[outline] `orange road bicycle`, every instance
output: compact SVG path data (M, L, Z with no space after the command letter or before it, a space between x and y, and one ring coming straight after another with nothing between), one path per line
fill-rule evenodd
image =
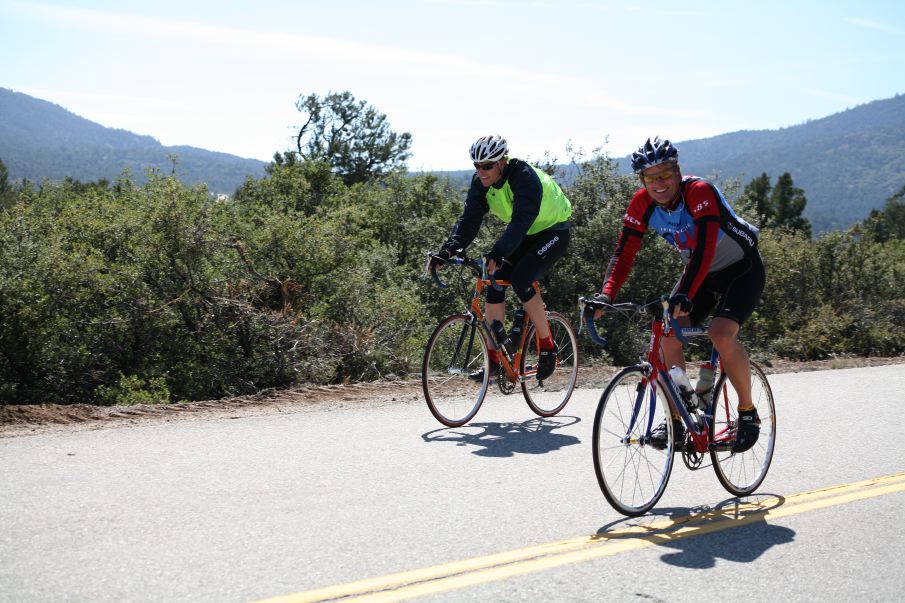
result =
M497 281L485 273L483 262L465 257L454 257L444 262L458 269L459 278L466 269L475 277L475 283L464 311L449 316L440 321L427 342L422 365L422 386L429 410L438 421L449 427L462 426L472 419L480 408L493 382L504 395L512 394L518 385L531 411L542 417L553 417L566 406L575 387L578 368L578 349L576 335L568 320L558 312L546 311L557 353L556 370L543 381L535 379L540 349L536 328L522 308L525 320L521 329L514 329L506 342L497 340L482 312L481 295L486 286L502 287L511 284L506 281ZM499 371L491 375L490 349L497 350L500 358ZM431 273L438 286L444 289L447 285L437 277L436 268L432 266ZM540 293L539 285L535 281L532 286Z
M669 315L667 295L643 304L628 303L610 304L591 298L580 298L583 320L594 343L605 346L608 341L598 335L594 322L595 310L651 318L651 334L647 350L638 364L624 368L610 381L599 400L593 427L593 460L599 486L613 508L628 516L640 516L652 509L664 492L672 471L674 454L680 454L686 466L693 470L708 466L701 463L708 457L719 481L727 491L737 496L751 495L761 484L771 464L775 445L776 427L774 400L770 386L761 368L753 360L750 364L751 393L761 421L759 438L753 447L743 452L733 452L736 436L738 396L724 371L717 351L712 346L709 365L717 369L712 384L700 393L683 391L669 373L660 350L661 337L673 335L685 344L688 337L707 336L706 326L682 327ZM667 427L668 440L665 446L652 444L651 431L664 421ZM672 409L679 413L685 428L685 439L677 439L673 428Z

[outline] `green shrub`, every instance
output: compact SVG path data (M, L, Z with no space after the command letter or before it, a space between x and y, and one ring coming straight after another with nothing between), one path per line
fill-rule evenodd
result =
M99 404L107 406L128 406L140 404L160 404L169 402L170 393L164 377L154 377L147 379L143 379L137 376L127 376L120 374L118 382L111 386L101 385L96 388L96 399Z
M464 191L432 175L409 177L399 173L347 187L323 164L289 158L273 163L261 180L249 179L232 199L216 199L203 187L188 187L152 171L141 186L125 174L113 183L46 182L7 187L0 209L0 403L36 402L126 404L221 398L308 383L336 383L409 376L418 371L426 338L441 317L463 309L474 280L448 268L441 273L453 286L439 290L424 272L426 253L440 247L461 211ZM764 229L760 245L768 274L762 302L741 333L752 352L808 359L850 354L889 355L905 353L905 335L899 319L905 307L905 243L887 227L879 237L874 230L827 234L815 241L789 230ZM578 322L577 297L598 291L636 181L618 174L611 158L599 155L581 163L577 179L564 189L574 205L572 241L569 252L541 282L547 306ZM670 290L683 269L678 255L650 233L618 299L640 301ZM611 345L604 351L581 337L581 354L620 364L634 363L647 344L647 323L613 320L602 324ZM475 258L488 249L504 227L490 216L469 251ZM704 353L692 348L689 358Z

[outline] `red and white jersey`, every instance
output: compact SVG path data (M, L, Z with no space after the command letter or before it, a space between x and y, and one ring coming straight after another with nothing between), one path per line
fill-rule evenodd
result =
M649 229L654 230L681 253L686 266L675 292L693 297L706 275L726 267L740 260L750 253L757 253L758 229L736 215L719 190L712 184L701 178L686 176L681 180L680 199L674 210L666 210L657 205L645 189L638 190L630 202L623 220L623 227L605 277L602 292L613 299L628 276L636 253L640 248L643 234Z

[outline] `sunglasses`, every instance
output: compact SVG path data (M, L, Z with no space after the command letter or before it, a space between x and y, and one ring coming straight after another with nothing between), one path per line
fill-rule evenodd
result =
M490 171L497 165L494 161L489 163L474 163L474 167L478 170L485 171Z
M647 184L652 184L670 179L674 175L675 171L674 169L671 169L657 174L651 175L642 175L641 177L643 181Z

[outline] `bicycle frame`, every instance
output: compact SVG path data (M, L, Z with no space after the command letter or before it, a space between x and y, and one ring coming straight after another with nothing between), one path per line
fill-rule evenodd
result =
M507 349L497 342L483 313L481 301L481 295L486 287L503 288L512 284L508 281L495 279L491 276L484 273L483 265L479 261L460 258L451 258L446 262L457 265L462 265L470 269L476 276L475 284L468 308L465 312L471 319L471 324L476 327L490 347L499 354L500 362L510 382L517 383L527 381L535 376L536 370L520 373L518 369L526 349L528 332L532 322L530 316L526 313L521 335L515 353L510 355ZM540 294L539 282L535 281L531 284L536 293ZM446 287L433 270L433 277L441 287ZM468 342L468 347L465 358L469 357L473 340ZM459 347L464 343L460 339ZM471 329L472 337L475 331ZM463 331L462 337L466 336Z
M652 411L657 402L657 389L659 383L672 409L677 411L694 445L694 452L702 454L708 452L713 448L732 445L728 436L729 430L725 429L710 439L710 427L714 420L717 395L712 391L705 409L700 415L693 409L688 409L679 389L670 375L661 354L660 344L663 337L676 336L684 345L689 338L707 335L707 328L702 326L682 327L668 313L668 301L662 297L657 302L663 307L662 315L652 320L651 335L646 355L642 357L642 368L645 378L643 382L646 387L639 390L628 425L627 434L631 433L640 414L646 391L650 390L649 403ZM606 341L597 334L592 318L588 316L587 325L592 340L601 345L606 345ZM720 356L715 347L711 346L710 362L712 366L722 368ZM652 428L653 412L649 412L645 439L649 438ZM727 404L728 397L724 395L719 398ZM728 387L726 380L721 387Z
M672 408L678 412L692 440L696 452L702 453L709 451L709 427L713 419L712 398L701 418L700 423L687 407L678 387L665 366L660 350L661 338L679 333L685 338L693 336L706 335L706 329L699 327L689 327L683 328L676 325L668 327L662 319L655 319L652 325L652 334L646 360L646 365L651 367L650 381L651 393L651 405L656 404L657 384L661 383ZM718 354L714 348L711 355ZM648 426L648 435L651 427Z
M528 315L523 317L521 333L510 332L508 336L485 316L481 296L487 286L501 288L509 282L498 282L490 275L485 274L483 264L463 257L452 259L431 255L429 261L430 272L440 289L447 286L439 279L436 268L441 261L457 265L455 273L466 308L441 319L428 338L422 362L422 385L429 410L437 420L449 427L459 427L472 419L484 401L491 383L504 395L512 394L518 386L529 408L539 417L553 417L568 403L576 384L578 369L577 337L567 319L559 313L544 310L554 348L555 368L543 379L538 379L538 368L547 357L542 347L537 324ZM540 293L539 284L533 282L534 292ZM473 283L462 281L474 275Z

